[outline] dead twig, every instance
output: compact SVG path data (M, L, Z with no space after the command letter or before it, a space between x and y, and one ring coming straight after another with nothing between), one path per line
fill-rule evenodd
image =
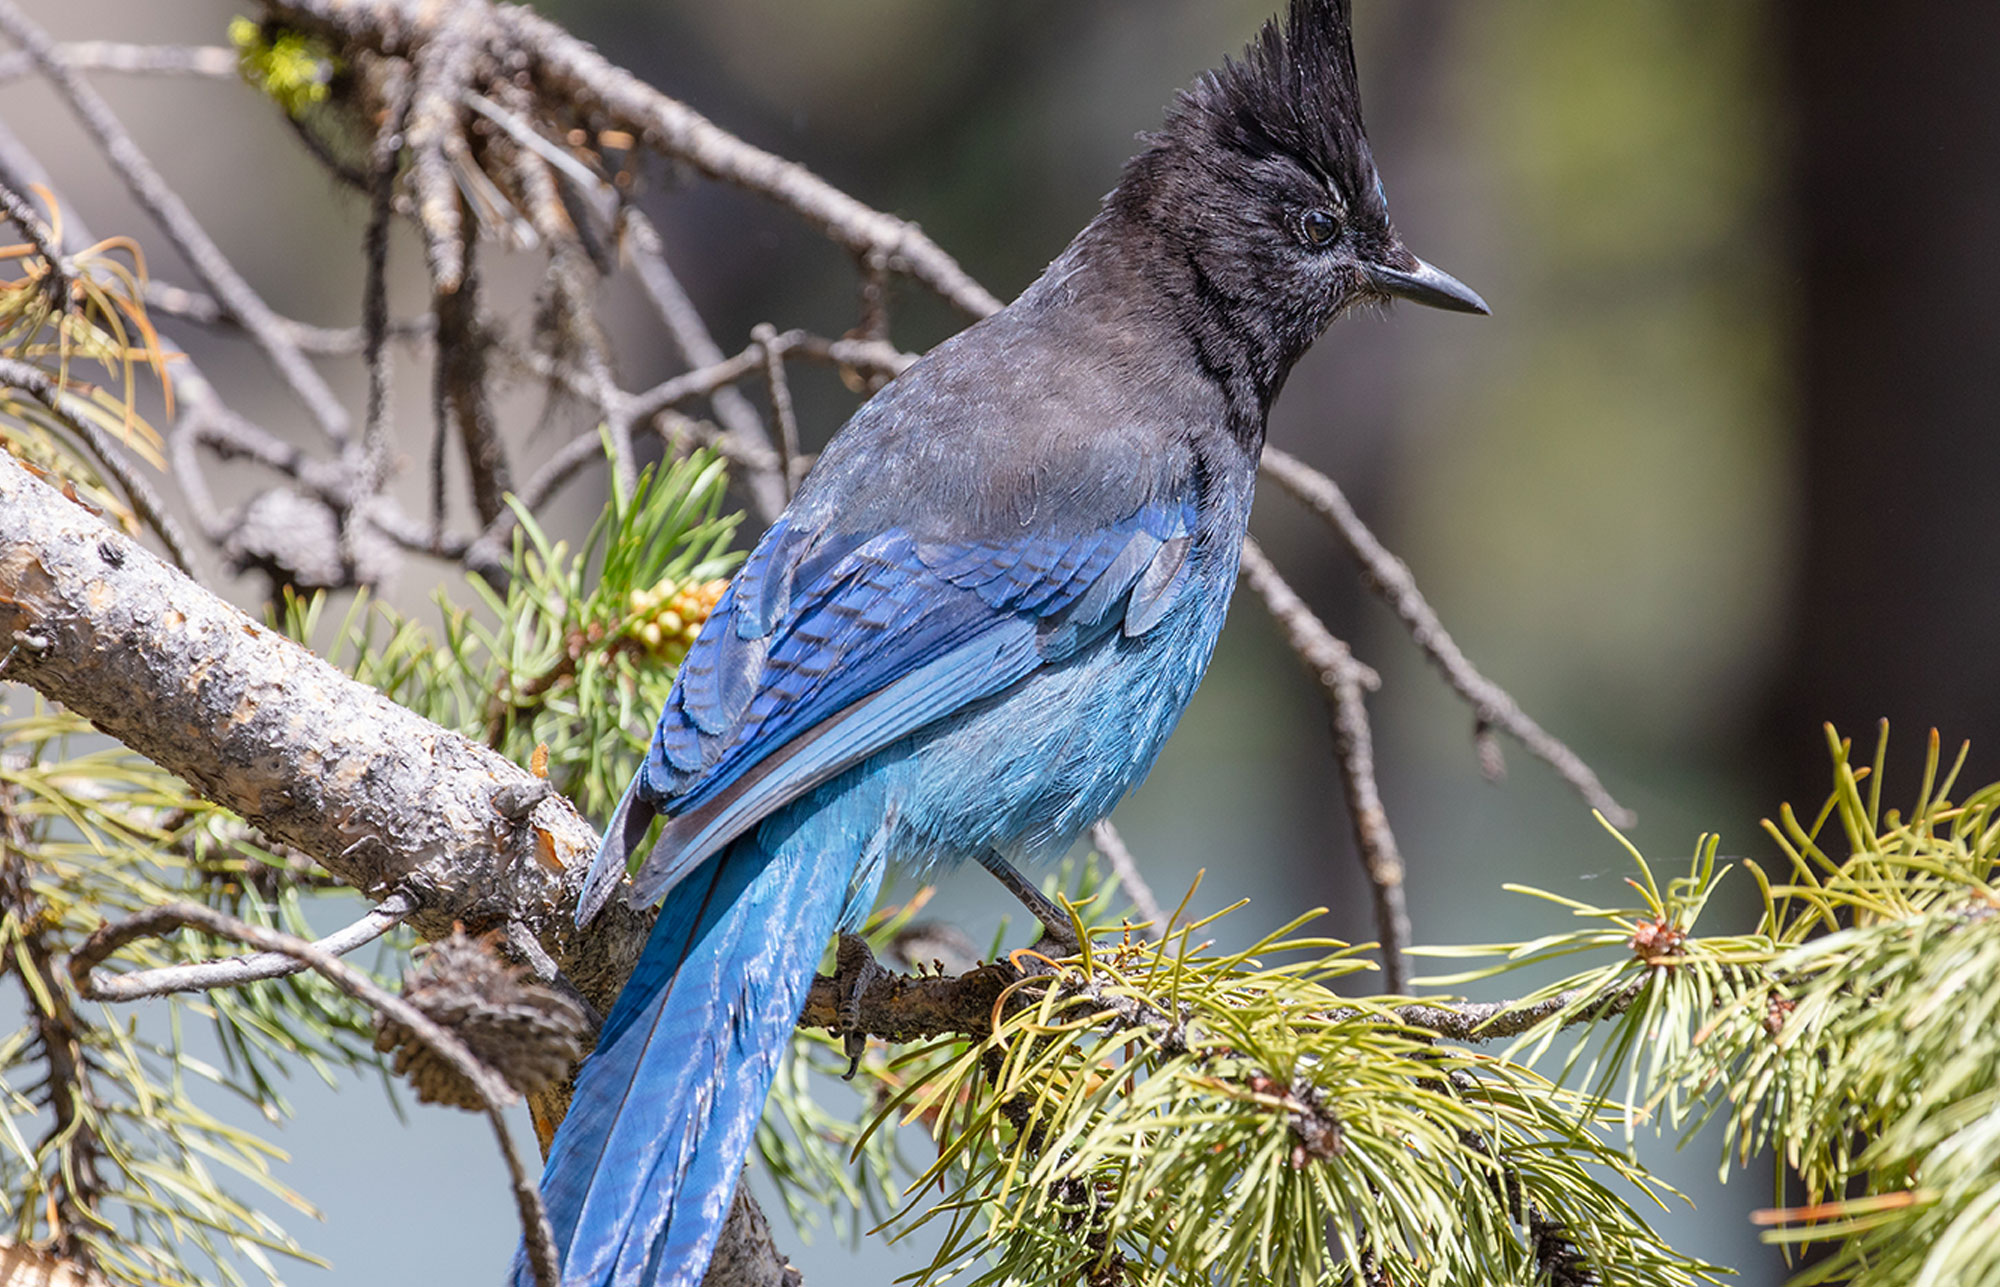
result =
M1385 600L1453 689L1473 708L1479 730L1500 729L1557 772L1592 808L1617 825L1629 825L1635 816L1616 801L1581 758L1522 711L1511 696L1476 670L1455 643L1418 587L1407 565L1387 550L1360 519L1334 481L1277 448L1264 449L1262 470L1329 524L1361 565L1365 582ZM1484 768L1494 767L1490 745L1481 755Z
M249 332L330 439L343 442L348 430L348 415L334 394L286 333L277 316L233 266L125 130L102 97L63 59L59 45L10 0L0 0L0 30L17 43L64 99L133 196L162 229L206 286Z
M1254 540L1246 538L1242 553L1241 574L1262 599L1283 630L1290 645L1322 689L1327 702L1336 758L1358 849L1371 890L1386 992L1404 993L1409 981L1407 954L1412 934L1406 903L1404 866L1376 781L1371 730L1363 694L1380 686L1378 675L1353 657L1348 645L1331 634L1275 570Z
M349 997L397 1021L471 1084L481 1100L511 1176L524 1238L539 1287L559 1287L560 1270L546 1213L535 1181L515 1149L502 1110L517 1100L516 1092L453 1034L406 1000L390 992L316 943L246 922L204 905L180 902L155 907L99 929L73 954L68 968L80 995L93 1000L118 1000L116 981L101 979L94 969L127 943L190 928L291 959L321 975Z
M237 52L221 46L187 46L142 44L112 41L61 42L54 47L63 63L78 70L145 75L191 76L232 80L240 76ZM39 69L35 57L23 50L0 55L0 84L32 75Z
M1092 845L1110 864L1121 888L1144 920L1148 923L1147 936L1157 942L1165 934L1166 914L1154 893L1139 871L1136 860L1111 821L1106 819L1094 824L1090 833Z
M256 954L174 965L116 975L94 975L89 979L91 999L115 1002L128 1002L183 992L202 991L285 977L311 968L309 960L295 952L265 951ZM311 946L329 956L341 957L381 937L416 909L416 901L406 894L394 893L349 926L312 942ZM96 965L100 958L83 963L86 970ZM73 959L72 970L79 968Z
M762 323L753 328L752 339L762 352L764 369L773 416L778 428L777 445L785 500L789 503L800 477L798 469L800 446L797 422L784 363L784 351L776 346L776 329L767 323Z

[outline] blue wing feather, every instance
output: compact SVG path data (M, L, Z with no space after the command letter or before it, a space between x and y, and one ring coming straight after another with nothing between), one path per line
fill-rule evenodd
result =
M1016 539L918 540L898 528L868 536L818 534L782 521L767 533L687 654L634 792L635 801L673 817L637 877L641 897L657 897L758 819L888 745L1016 682L1039 665L1060 661L1086 642L1121 624L1128 634L1140 634L1163 614L1179 581L1193 524L1192 501L1153 505L1084 533L1025 533ZM578 915L587 921L615 885L626 855L601 855Z

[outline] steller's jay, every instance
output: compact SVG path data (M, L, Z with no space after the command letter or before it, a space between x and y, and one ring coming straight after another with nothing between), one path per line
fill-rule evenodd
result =
M1398 298L1463 312L1487 311L1475 293L1405 250L1393 229L1362 126L1346 0L1296 0L1244 53L1182 94L1076 240L1008 307L942 344L867 402L830 442L789 508L763 536L686 656L643 765L609 824L578 913L586 922L613 892L656 815L670 819L635 875L636 898L665 900L646 948L582 1069L542 1181L566 1285L697 1284L715 1245L775 1070L829 937L866 916L890 860L921 868L971 857L993 865L1058 856L1144 776L1207 666L1234 587L1268 410L1296 359L1349 306ZM534 1282L518 1257L514 1282Z

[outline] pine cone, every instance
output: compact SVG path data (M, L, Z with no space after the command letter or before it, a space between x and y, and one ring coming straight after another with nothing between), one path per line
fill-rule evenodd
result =
M483 1062L519 1093L529 1094L562 1079L581 1054L579 1036L587 1021L577 1002L526 977L525 970L500 960L485 942L460 933L432 945L403 980L403 998L458 1037ZM485 1107L473 1085L399 1022L378 1013L375 1046L380 1052L394 1051L393 1069L414 1085L419 1101L477 1110Z

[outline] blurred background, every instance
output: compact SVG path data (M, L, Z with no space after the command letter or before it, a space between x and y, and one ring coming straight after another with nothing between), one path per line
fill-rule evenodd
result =
M1724 854L1770 857L1757 823L1785 800L1812 809L1829 786L1823 721L1871 744L1879 717L1895 723L1887 798L1911 794L1926 730L1973 742L1968 782L2000 777L2000 526L1997 522L2000 239L2000 8L1799 0L1356 0L1359 57L1374 149L1407 244L1484 294L1490 320L1405 309L1341 322L1297 369L1273 418L1272 441L1333 475L1418 579L1472 660L1587 759L1640 821L1628 834L1659 868L1676 869L1704 830L1721 833ZM868 203L915 219L989 288L1011 298L1080 228L1174 91L1249 39L1271 0L547 0L538 7L733 132L807 165ZM1387 683L1373 702L1384 790L1406 859L1419 943L1514 941L1563 926L1550 906L1501 891L1509 880L1616 905L1630 861L1561 783L1517 751L1504 783L1480 777L1467 712L1443 687L1316 521L1268 486L1253 527L1280 568ZM1151 779L1115 816L1157 889L1171 904L1205 866L1204 906L1252 898L1225 931L1244 940L1323 903L1340 937L1373 937L1317 694L1253 600L1233 614L1211 675ZM370 1086L337 1095L301 1085L288 1177L327 1213L300 1236L336 1268L293 1272L294 1282L496 1282L514 1241L513 1215L483 1125L429 1109L399 1120ZM357 320L363 203L305 160L271 103L237 85L105 78L97 82L224 247L281 313L334 326ZM761 321L840 333L855 316L850 260L783 212L715 185L661 181L645 195L685 283L729 352ZM1758 1173L1716 1186L1716 1143L1645 1150L1699 1205L1663 1217L1675 1242L1766 1285L1786 1272L1746 1219L1773 1196ZM159 278L188 280L43 88L0 84L0 119L29 141L98 235L139 234ZM214 1L32 0L25 8L59 37L221 43L232 6ZM809 1246L783 1234L813 1284L880 1283L921 1263L917 1254L820 1230ZM182 334L205 370L266 424L294 415L258 356L239 340ZM799 369L796 388L807 445L825 440L857 400L829 371ZM908 289L894 314L896 342L920 351L960 322ZM952 883L941 906L985 942L999 894L976 876ZM419 461L427 408L409 381L398 415ZM440 573L409 564L395 597L418 606ZM1749 923L1742 904L1714 909L1714 929ZM357 407L360 368L330 366ZM628 384L661 359L626 351Z

